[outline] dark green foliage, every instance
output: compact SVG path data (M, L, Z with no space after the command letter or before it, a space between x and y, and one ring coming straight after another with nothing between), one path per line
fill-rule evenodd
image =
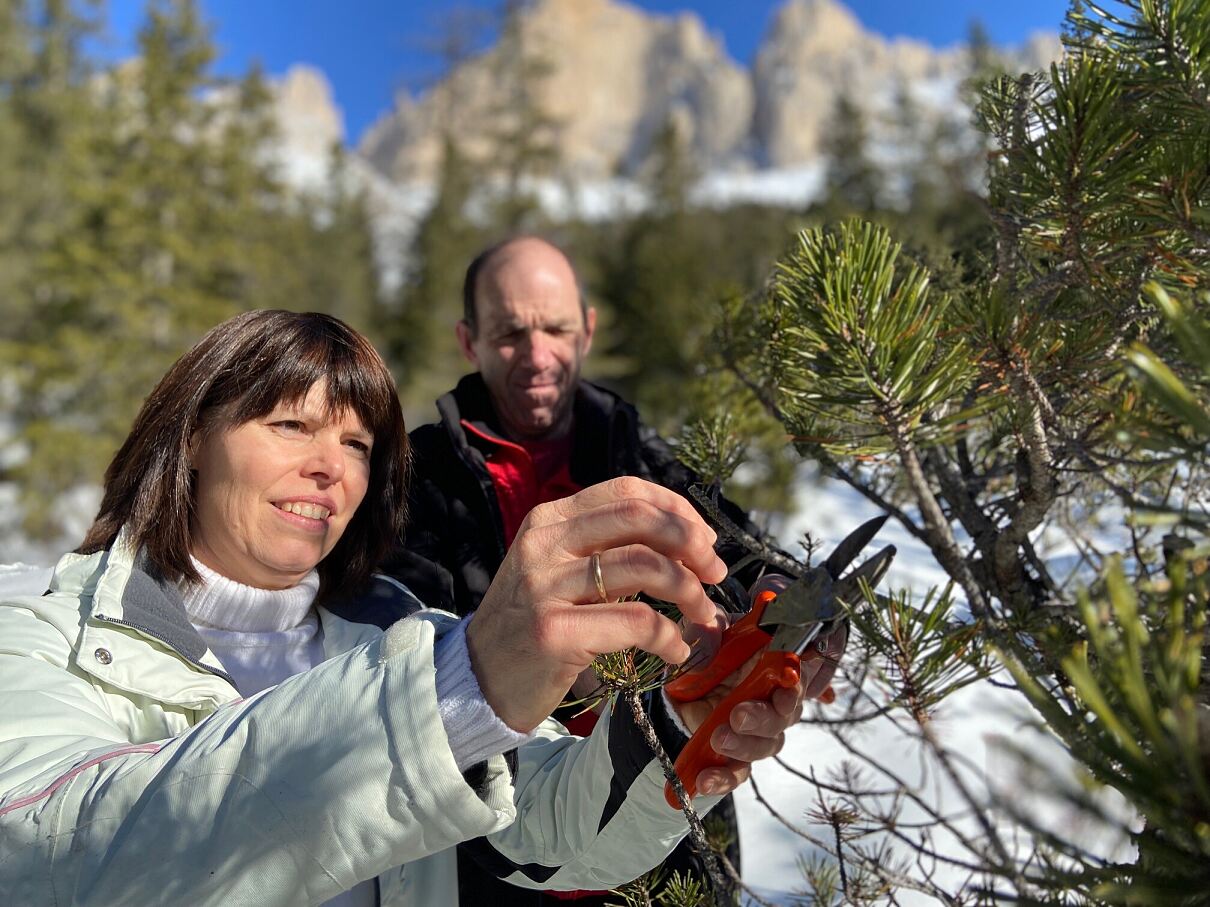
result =
M545 81L553 70L546 52L523 28L522 16L529 0L504 0L501 4L502 23L499 40L493 56L494 74L503 94L503 101L498 105L490 131L493 151L488 167L503 178L502 190L495 193L491 219L508 232L534 228L542 219L533 184L534 179L554 175L559 161L557 140L560 122L546 113L542 100Z
M487 229L472 222L466 211L472 188L472 168L451 138L446 139L434 203L420 224L408 251L405 273L394 304L383 306L378 319L383 341L383 351L396 376L409 422L428 422L437 417L431 403L453 385L459 376L469 369L456 343L454 325L463 317L462 282L467 265L482 248L495 239Z
M823 149L827 169L826 180L829 195L827 202L833 213L847 211L867 214L878 210L882 188L882 175L869 157L868 142L868 128L862 111L845 92L837 93L830 119L826 128Z
M664 871L658 869L613 892L618 900L610 902L611 907L703 907L715 903L704 880L676 872L669 875Z
M992 673L991 661L976 624L959 622L955 618L951 587L941 592L931 591L920 601L912 601L910 595L904 592L877 598L851 610L851 619L864 653L863 662L877 674L868 681L885 685L885 698L894 707L903 708L924 720L945 699L962 688Z
M0 153L0 185L10 179L15 189L0 218L0 386L9 420L5 461L21 492L26 530L34 537L50 536L59 529L56 505L65 489L96 484L144 396L176 357L215 323L245 308L262 307L330 310L364 323L376 293L366 222L360 200L334 192L329 198L301 198L286 191L266 153L275 134L269 86L256 70L237 83L219 83L208 73L215 53L194 4L188 0L158 0L149 6L136 60L94 74L78 50L88 26L71 3L11 3L1 13L27 25L6 35L0 72L13 72L12 82L0 83L0 124L13 124Z
M1182 558L1174 559L1164 580L1133 588L1118 563L1110 567L1095 597L1083 593L1079 598L1080 620L1086 639L1071 649L1061 662L1072 689L1061 695L1033 677L1012 658L1006 660L1012 674L1045 722L1088 773L1090 782L1115 788L1146 818L1146 825L1135 837L1139 858L1127 864L1096 861L1077 844L1049 834L1049 845L1070 860L1067 868L1038 876L1033 882L1044 892L1083 891L1101 903L1193 905L1210 901L1210 759L1206 758L1210 713L1202 704L1207 590L1203 552L1200 567ZM1103 806L1086 789L1055 779L1052 795L1079 811L1104 821ZM1017 750L1017 757L1037 768L1029 752ZM1026 828L1035 825L1028 815L1016 817Z

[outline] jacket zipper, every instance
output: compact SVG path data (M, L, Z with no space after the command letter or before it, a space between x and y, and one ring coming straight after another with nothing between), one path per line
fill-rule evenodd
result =
M203 663L182 652L161 636L149 628L137 623L118 619L106 616L94 616L94 619L100 622L127 627L134 629L167 647L182 660L226 681L234 688L238 689L230 676L224 672Z

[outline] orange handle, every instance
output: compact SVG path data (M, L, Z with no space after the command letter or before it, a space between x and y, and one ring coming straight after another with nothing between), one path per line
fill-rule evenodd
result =
M694 701L703 697L739 668L761 648L769 643L772 637L759 627L759 623L769 602L776 598L777 592L765 591L758 594L749 613L741 620L724 631L720 643L720 648L710 663L700 670L687 671L666 684L664 688L671 699L678 702Z
M691 800L696 795L698 774L707 767L726 765L730 759L715 752L710 745L710 738L715 729L729 720L733 708L741 702L767 700L777 688L794 688L800 681L800 659L796 653L781 650L765 651L753 671L714 709L706 721L697 729L676 760L675 769ZM675 809L680 809L680 802L670 781L665 786L666 801Z

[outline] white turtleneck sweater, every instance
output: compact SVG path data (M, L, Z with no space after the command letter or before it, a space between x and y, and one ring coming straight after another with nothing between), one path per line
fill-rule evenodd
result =
M321 627L313 603L319 587L319 575L313 570L298 585L284 590L266 590L243 585L218 574L195 559L192 563L202 578L201 585L182 584L181 592L188 617L234 682L241 695L248 697L321 663L324 659ZM452 752L460 770L521 744L531 736L512 730L499 719L484 698L470 664L465 635L468 616L452 631L444 635L435 646L436 687L439 710ZM376 903L375 881L369 879L327 903L323 907L373 907Z

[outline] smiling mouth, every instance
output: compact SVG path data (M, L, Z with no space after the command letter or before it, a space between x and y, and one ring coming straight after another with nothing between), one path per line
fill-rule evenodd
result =
M330 516L331 512L328 508L315 504L303 502L275 502L274 506L283 511L307 518L319 520L325 520Z

